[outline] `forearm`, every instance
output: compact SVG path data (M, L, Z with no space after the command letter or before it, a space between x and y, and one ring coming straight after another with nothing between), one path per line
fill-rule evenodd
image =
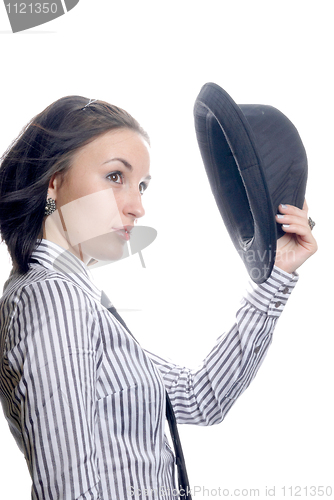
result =
M159 358L155 359L162 373L168 391L172 401L178 422L202 425L210 425L218 423L223 419L235 401L249 385L255 376L268 350L276 323L298 278L283 272L275 268L267 282L255 287L246 294L236 315L236 322L230 330L219 337L216 344L199 368L193 370L165 362Z

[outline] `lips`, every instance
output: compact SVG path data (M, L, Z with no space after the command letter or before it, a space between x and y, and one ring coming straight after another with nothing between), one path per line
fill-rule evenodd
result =
M119 228L112 228L114 232L115 232L124 240L129 242L131 230L133 229L133 226L127 225L129 226L123 226Z

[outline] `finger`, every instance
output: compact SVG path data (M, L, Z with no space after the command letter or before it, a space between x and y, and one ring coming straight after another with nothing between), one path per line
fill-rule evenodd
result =
M292 205L280 204L278 208L281 213L284 214L300 216L305 218L306 216L307 218L307 214L303 209L299 209L299 208Z
M294 223L283 223L281 227L285 232L290 233L296 234L296 235L305 237L309 238L311 235L311 231L309 227L307 226Z
M276 214L276 221L281 224L287 224L291 225L293 224L297 225L301 225L305 227L309 227L308 220L304 213L302 213L302 215Z
M287 221L281 226L284 232L293 235L297 236L301 244L309 249L314 248L315 252L317 247L316 245L316 241L307 222L306 224L304 223L300 224L295 222L288 223Z

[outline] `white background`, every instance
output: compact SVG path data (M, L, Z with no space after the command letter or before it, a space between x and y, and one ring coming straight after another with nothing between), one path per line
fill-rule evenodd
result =
M333 468L333 289L332 255L333 251L333 51L332 2L299 0L279 1L160 1L80 0L79 4L67 14L49 23L22 33L12 34L3 3L0 7L1 78L1 121L0 148L1 154L30 119L58 97L73 94L102 99L123 107L137 118L150 135L152 144L152 183L144 198L147 216L140 222L158 230L157 240L143 252L146 268L142 267L138 255L94 271L96 283L108 293L143 346L188 366L196 366L210 350L219 334L232 326L235 312L247 281L247 274L227 235L211 194L199 153L193 126L193 104L202 85L208 81L219 83L238 103L272 104L286 114L298 128L309 158L307 197L311 216L317 223L314 232L319 244L319 252L299 269L300 280L277 326L270 351L254 382L236 403L222 424L210 428L181 426L180 430L192 485L197 487L194 499L237 496L260 498L271 496L282 498L284 485L286 497L299 496L297 487L332 486L334 495ZM0 499L29 500L30 480L23 456L18 450L1 412L0 420ZM9 259L3 243L0 247L0 283L1 289L10 269ZM307 498L304 488L300 497Z

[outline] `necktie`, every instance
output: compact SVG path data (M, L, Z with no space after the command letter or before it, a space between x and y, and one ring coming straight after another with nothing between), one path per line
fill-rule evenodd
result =
M171 401L166 390L166 415L174 448L176 463L178 474L178 482L180 497L181 497L187 500L191 500L190 488L186 468L184 457L180 440L175 416ZM102 290L101 302L114 316L123 326L134 339L134 337L122 318L119 314L116 309L111 303L106 295Z

